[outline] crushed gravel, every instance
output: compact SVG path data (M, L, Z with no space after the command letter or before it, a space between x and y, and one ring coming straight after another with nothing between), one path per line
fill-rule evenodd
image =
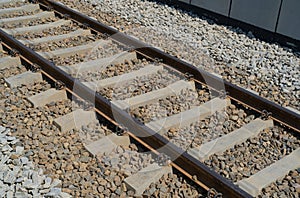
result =
M289 154L300 146L299 135L288 133L285 129L275 126L268 130L261 132L259 136L249 139L245 142L235 146L234 148L227 150L221 154L216 154L210 157L204 163L212 168L223 176L235 182L244 178L247 178L273 163L278 160Z
M200 68L220 74L225 79L233 83L257 92L262 96L274 101L284 106L289 106L294 108L300 110L299 102L300 92L299 75L300 77L300 52L294 51L288 48L275 44L270 44L255 38L251 32L244 32L239 28L235 28L228 26L217 25L211 20L153 1L129 0L81 0L77 6L69 0L62 0L60 1L85 12L91 16L95 16L99 20L116 27L121 30L126 30L128 34L133 35L142 40L160 48L169 53L192 63ZM105 15L107 15L116 16L115 21ZM81 7L86 4L91 10Z

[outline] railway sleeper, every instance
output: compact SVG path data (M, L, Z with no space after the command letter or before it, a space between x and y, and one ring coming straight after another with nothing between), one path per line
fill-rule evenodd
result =
M144 191L152 184L150 183L154 183L158 182L161 177L170 173L172 173L172 169L170 165L162 166L158 165L157 163L153 163L142 169L136 173L126 178L124 181L128 189L130 189L134 190L136 196L141 196Z
M85 145L85 147L93 156L102 155L105 153L110 153L119 146L122 146L129 147L130 143L129 135L128 137L127 135L121 136L117 136L117 135L113 133L103 137L100 139Z
M54 12L42 12L32 15L18 17L10 18L0 19L0 25L9 25L21 23L26 23L34 20L38 20L45 19L54 18L55 16Z
M140 95L130 98L123 100L119 100L113 101L111 102L120 108L123 109L135 108L139 106L149 104L160 99L162 99L172 95L175 95L180 94L181 91L185 89L189 89L193 91L195 91L195 85L193 81L189 81L189 82L182 80L181 80L167 86L167 87L157 90L156 90Z
M6 56L8 57L4 57L0 59L0 69L4 69L14 67L16 67L22 64L21 63L20 57L14 57Z
M3 6L9 5L15 3L20 3L25 1L23 0L1 0L0 3L0 7Z
M201 146L191 149L190 148L187 152L198 160L203 161L207 159L212 155L221 153L230 148L233 148L235 144L236 145L241 143L252 137L253 137L257 136L260 132L268 128L274 127L273 126L273 122L272 120L268 120L264 121L259 118L258 118L238 129L228 134L201 145Z
M8 85L11 88L20 87L18 86L25 85L31 85L35 83L41 82L43 81L42 74L40 73L34 73L30 71L28 71L23 73L22 73L5 79L5 81Z
M147 123L145 125L158 133L162 135L164 134L171 128L183 127L188 125L199 120L202 120L211 115L217 111L223 110L226 106L230 105L230 99L225 99L215 98L201 105L180 113L154 121Z
M73 47L60 49L48 52L36 52L40 55L48 59L56 57L64 58L70 56L78 54L84 54L96 48L103 47L111 42L111 40L100 40L84 45L82 45Z
M69 131L73 129L79 129L83 126L87 125L93 122L97 122L98 121L96 117L96 115L94 111L85 111L82 109L78 109L68 114L58 118L54 119L53 124L58 127L60 131L64 132Z
M278 161L263 169L248 178L236 182L237 185L248 193L252 196L254 197L258 196L262 189L268 186L272 183L279 179L281 179L291 171L300 167L300 148L298 148L288 155Z
M32 103L34 107L41 107L52 102L63 101L63 100L67 100L67 94L65 90L57 90L53 88L50 89L44 92L42 92L33 96L29 97L28 100Z
M12 8L0 9L0 17L4 16L2 15L11 14L25 12L34 12L40 9L40 8L39 4L30 4L26 5L18 7Z
M108 87L109 86L120 85L139 77L154 74L158 72L163 70L165 68L162 66L157 66L149 64L149 65L146 66L138 70L133 71L129 73L127 73L117 76L112 77L97 81L91 82L84 82L82 83L93 90L95 90L98 88Z
M78 36L84 36L91 35L91 31L89 30L88 30L79 29L75 31L67 34L52 36L44 37L31 40L18 40L22 43L25 44L36 45L43 44L48 42L52 42L61 41L65 39L67 39Z
M132 60L137 59L137 56L135 52L121 52L121 53L114 55L110 57L99 59L89 61L73 65L69 66L60 66L58 67L70 74L74 74L80 72L87 72L98 71L107 67L111 65L119 64L123 63L127 60Z
M1 29L4 31L9 34L13 36L17 35L21 35L27 33L39 33L44 31L47 30L54 28L60 27L64 25L69 25L73 22L70 20L66 20L62 19L57 21L45 24L38 25L32 26L23 27L19 28L7 29Z

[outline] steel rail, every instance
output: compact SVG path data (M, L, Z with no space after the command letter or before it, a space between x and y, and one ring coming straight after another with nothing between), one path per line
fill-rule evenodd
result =
M0 39L7 45L18 52L22 56L41 67L41 69L55 79L63 82L67 88L72 90L79 96L84 99L94 103L96 108L113 120L123 124L128 130L148 145L157 150L163 149L163 153L169 156L175 164L191 175L196 176L199 181L208 187L216 189L226 197L252 197L247 193L239 188L230 181L224 178L199 161L192 157L184 151L158 134L154 131L142 124L132 117L126 112L120 109L103 97L93 91L71 76L57 67L52 63L18 41L2 30L0 30Z
M300 132L300 114L299 114L257 95L249 91L213 75L186 62L170 55L160 50L127 35L94 19L91 18L52 0L38 0L39 3L54 10L63 15L65 15L78 22L86 25L95 31L107 34L113 39L117 41L133 48L138 52L154 59L159 59L166 64L182 73L188 73L192 75L194 79L208 85L213 88L220 91L225 88L229 96L259 112L267 111L272 115L271 117L283 124L299 132Z

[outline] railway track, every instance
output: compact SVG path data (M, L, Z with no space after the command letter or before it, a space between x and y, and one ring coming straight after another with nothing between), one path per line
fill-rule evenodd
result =
M36 108L54 108L63 101L68 101L68 95L73 95L73 100L86 100L74 104L70 101L69 109L57 112L49 124L53 123L56 129L62 133L79 130L89 125L93 128L98 127L94 111L119 127L118 129L90 138L87 132L83 136L85 148L93 156L102 156L102 163L112 165L112 159L106 160L112 155L114 160L127 151L119 148L128 148L130 154L137 155L130 145L129 136L160 156L156 162L146 157L143 165L131 170L121 177L128 188L138 196L146 192L152 194L148 188L165 174L171 174L172 170L169 165L180 171L214 196L220 196L210 188L214 188L225 197L243 197L258 196L263 190L274 182L299 168L299 139L297 133L300 129L299 122L300 114L284 108L252 93L222 80L216 76L200 70L185 62L168 55L97 21L53 1L42 0L32 2L15 0L13 1L0 1L0 34L4 50L8 51L10 56L3 54L0 63L3 81L10 89L18 89L23 86L40 85L36 91L28 92L25 97L29 104ZM255 151L256 157L246 156L239 158L248 147ZM42 83L46 78L55 83L46 85ZM296 183L291 188L298 189ZM18 67L22 63L27 67ZM298 178L297 172L293 177ZM140 180L143 175L146 179ZM278 144L276 148L271 145Z

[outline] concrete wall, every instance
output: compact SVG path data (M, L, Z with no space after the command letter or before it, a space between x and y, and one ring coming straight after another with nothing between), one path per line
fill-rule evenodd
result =
M278 22L277 32L284 35L300 40L300 0L284 0L282 4L282 6Z
M217 13L228 17L242 21L247 23L270 31L279 33L300 41L300 0L177 0L179 1Z
M230 0L191 0L191 4L199 7L204 8L211 11L227 16L229 12L230 4Z

